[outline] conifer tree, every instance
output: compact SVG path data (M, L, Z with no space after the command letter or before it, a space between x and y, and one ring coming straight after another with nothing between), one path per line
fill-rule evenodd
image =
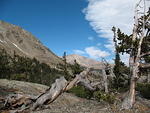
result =
M74 64L72 65L73 75L79 74L79 73L83 71L83 69L78 63L75 59L74 61Z
M68 70L68 66L66 56L66 52L64 52L63 56L63 60L64 64L63 69L65 76L65 77L68 81L70 78L70 76Z
M138 80L139 76L139 69L140 67L144 68L145 67L149 67L150 65L150 64L145 64L146 62L143 63L143 59L145 55L149 55L148 56L150 55L149 49L147 52L146 50L148 49L142 50L142 48L147 46L147 44L143 44L145 39L150 37L149 34L150 30L150 11L149 11L146 13L145 5L146 7L146 2L145 0L141 0L136 4L135 11L135 18L134 16L135 21L133 29L133 33L129 36L123 33L122 33L120 29L117 30L118 50L119 52L123 54L126 53L130 55L129 61L130 71L130 88L129 93L127 97L124 101L121 108L126 109L132 108L135 102L135 89L136 81ZM138 12L141 11L141 4L143 4L144 11L142 12Z
M116 34L116 28L114 27L113 26L112 30L114 34L114 39L113 40L115 44L115 65L113 69L115 75L114 79L113 84L116 89L127 87L127 84L125 84L125 81L129 79L128 78L127 76L128 76L129 72L129 68L126 66L125 65L121 60L120 58L119 49L119 45L117 41L117 35L116 37L117 32ZM124 75L128 75L126 76L124 76Z

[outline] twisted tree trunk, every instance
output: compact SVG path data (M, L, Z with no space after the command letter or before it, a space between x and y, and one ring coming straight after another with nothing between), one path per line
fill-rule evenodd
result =
M136 82L138 79L139 78L138 75L140 63L138 62L140 62L141 54L141 47L143 40L145 36L145 18L144 20L145 12L145 0L143 0L144 5L144 9L143 22L142 20L143 25L141 29L141 31L139 34L138 29L139 29L138 26L139 28L138 8L142 0L140 0L139 3L138 2L135 8L135 24L133 30L132 42L135 42L136 39L139 38L138 48L137 49L137 54L133 48L135 48L134 45L135 44L132 44L131 49L132 49L131 52L129 61L130 67L131 76L130 83L130 87L129 94L122 104L122 108L124 109L128 109L132 108L135 102L135 90Z
M85 87L90 90L95 90L95 87L94 89L88 79L86 79L87 74L88 76L89 70L88 68L87 70L86 70L82 72L78 75L76 75L76 76L73 80L69 82L63 77L62 77L58 79L56 79L55 83L52 84L51 88L46 91L46 92L42 94L37 98L35 103L33 105L32 110L34 110L38 107L42 106L46 104L48 104L52 102L60 95L64 92L70 89L74 86L78 84L79 83Z
M106 93L110 92L108 90L108 82L106 72L104 68L102 71L103 75L104 85L105 93Z

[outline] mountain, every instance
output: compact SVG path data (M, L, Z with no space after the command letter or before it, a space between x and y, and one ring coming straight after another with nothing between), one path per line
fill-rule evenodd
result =
M97 69L102 69L103 66L101 62L95 60L82 56L75 54L71 54L73 55L67 55L66 58L68 63L73 64L74 62L74 60L76 60L78 64L79 64L84 67L92 68Z
M10 55L14 55L14 53L19 55L31 58L35 58L40 61L40 62L49 64L50 65L61 63L63 62L62 59L57 56L50 50L46 47L35 37L29 32L25 30L18 26L4 22L5 21L0 21L0 48L5 49Z

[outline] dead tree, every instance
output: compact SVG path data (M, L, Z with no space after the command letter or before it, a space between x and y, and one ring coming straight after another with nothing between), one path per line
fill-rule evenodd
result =
M144 38L146 34L145 26L145 22L149 20L145 20L145 18L146 8L145 10L146 5L145 0L140 0L136 5L135 9L134 26L133 30L132 43L133 41L134 43L137 39L139 40L137 50L137 51L136 53L134 48L133 50L134 47L133 42L131 46L131 51L129 60L130 70L131 72L130 87L129 93L127 97L124 101L122 105L123 110L124 109L128 109L132 108L135 102L135 90L136 82L139 77L138 75L140 63L141 53L141 46ZM143 22L141 29L139 26L139 21L142 16L142 24ZM143 12L138 12L141 11L141 4L143 4ZM139 30L140 28L140 32Z
M64 91L68 84L66 79L63 77L60 78L55 80L55 83L52 84L51 88L46 91L46 92L42 94L37 98L36 99L35 103L33 105L32 110L34 110L38 107L51 102L53 101Z
M114 75L112 66L110 66L110 65L103 57L102 59L103 68L102 71L103 76L104 86L105 92L108 93L109 92L108 87L109 83L108 85L108 76L111 76L112 78L116 76ZM106 72L107 70L107 74Z
M43 107L47 105L57 99L57 97L63 93L64 92L70 89L74 86L78 84L80 84L84 86L86 88L92 91L96 90L95 86L99 85L99 83L91 83L89 79L88 81L87 75L89 74L90 70L91 69L87 69L85 70L79 74L77 74L73 80L69 81L67 81L64 77L60 77L60 78L55 80L55 84L54 82L51 86L52 87L48 89L43 93L37 97L29 96L31 95L17 95L17 94L12 96L12 95L6 99L5 100L4 109L11 109L15 112L22 112L27 109L32 111L37 109L38 108ZM22 105L26 106L25 108L21 109L21 106L24 106Z
M62 77L58 79L56 79L55 83L52 84L51 88L46 91L46 92L42 94L37 98L35 103L33 105L32 110L34 110L38 107L44 105L42 104L47 104L52 102L62 93L70 89L74 86L80 83L82 85L86 88L92 91L96 90L95 89L91 84L89 80L86 78L90 70L88 69L82 72L78 75L76 75L76 76L73 80L69 82L63 77Z
M104 86L105 93L106 93L110 92L108 90L108 80L106 72L107 68L107 64L104 58L102 58L103 67L102 72L103 76Z

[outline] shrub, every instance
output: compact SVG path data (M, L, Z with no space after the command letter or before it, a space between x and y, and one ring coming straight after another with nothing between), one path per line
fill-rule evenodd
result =
M72 93L79 97L84 98L90 99L93 95L93 92L90 91L86 89L82 86L75 86L67 92Z
M141 95L145 98L150 99L150 83L138 83L136 89L136 90L140 92Z
M111 94L106 93L101 91L95 91L93 95L94 97L97 101L101 101L102 100L107 102L113 104L115 100L115 96Z
M14 74L12 75L11 76L12 81L13 80L26 81L27 76L24 74Z

